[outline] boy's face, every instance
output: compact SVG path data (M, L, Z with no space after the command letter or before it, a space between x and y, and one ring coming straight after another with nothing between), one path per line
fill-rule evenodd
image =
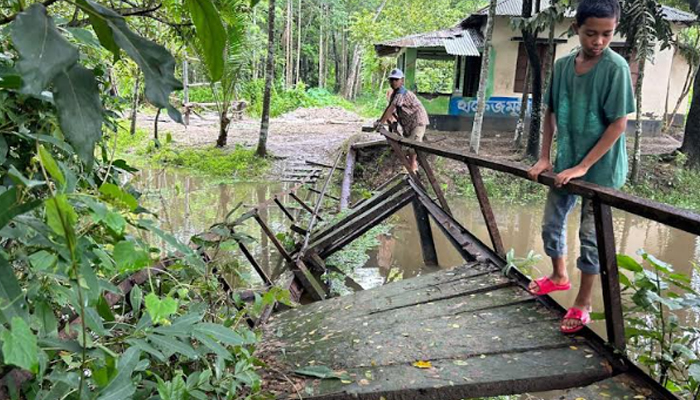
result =
M404 83L404 78L399 79L391 78L389 80L391 88L395 90L401 87Z
M586 56L591 57L596 57L601 55L603 51L611 42L617 23L616 18L602 18L588 17L580 27L574 22L574 29L578 35L582 49Z

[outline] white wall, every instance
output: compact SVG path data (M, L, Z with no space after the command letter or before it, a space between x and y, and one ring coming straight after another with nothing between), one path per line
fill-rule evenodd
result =
M643 90L643 111L646 119L660 119L664 112L668 91L669 113L681 92L688 66L683 58L674 54L674 49L670 48L660 51L657 44L657 54L652 62L647 62ZM493 45L496 54L494 68L494 89L493 96L506 97L521 97L520 93L514 93L515 70L517 63L518 43L510 38L521 36L520 32L513 31L510 26L510 17L498 17L494 26ZM568 54L579 46L578 36L572 36L566 43L556 44L556 59ZM569 19L557 25L555 31L555 38L567 38L566 34L573 20ZM616 35L612 42L624 42L622 38ZM686 106L685 101L679 112L685 112ZM544 32L539 36L546 38L549 32ZM674 32L679 29L674 26Z

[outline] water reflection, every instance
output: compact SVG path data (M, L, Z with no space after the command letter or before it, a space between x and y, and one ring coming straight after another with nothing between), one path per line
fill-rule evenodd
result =
M261 202L290 185L279 183L256 183L210 184L206 178L159 170L142 170L135 184L144 193L143 202L144 206L159 215L162 228L173 233L181 240L188 241L191 236L207 229L215 222L222 221L233 207L240 203L245 207ZM693 289L700 290L700 277L690 264L700 258L700 241L697 236L619 211L613 213L617 251L641 259L636 253L641 248L675 267L675 271L691 276ZM366 289L382 285L391 280L413 277L436 269L423 264L416 224L411 206L407 206L389 219L394 227L390 235L380 235L378 247L369 253L370 258L364 267L353 272L352 277ZM517 206L495 203L493 207L506 249L513 248L517 256L524 256L531 250L544 255L542 240L540 235L543 205ZM282 267L281 258L267 237L252 220L239 229L255 238L257 244L250 247L251 251L266 272L272 275ZM489 244L489 237L477 202L453 197L449 202L456 219L483 241ZM556 292L553 297L565 306L572 304L578 288L578 271L574 266L579 251L578 230L579 208L570 216L567 235L569 254L567 261L574 288L568 292ZM460 264L464 261L445 236L433 225L433 232L441 268L449 268ZM289 232L290 222L278 208L273 206L260 212L261 218L276 232ZM532 274L537 276L550 273L549 260L544 259L533 268ZM602 311L602 296L598 282L594 294L594 309ZM700 317L696 312L682 317L689 324L700 327ZM309 215L297 208L291 208L296 217L301 219L300 226L305 226ZM235 246L230 250L232 256L244 259ZM280 199L284 204L295 204L292 199L285 196ZM600 333L604 332L604 324L598 323L593 326ZM249 274L257 282L257 276L250 267ZM313 200L308 193L304 199L310 204ZM240 264L249 267L246 261Z
M613 211L617 251L641 261L641 257L635 253L641 249L674 266L676 272L691 276L693 289L700 290L700 277L691 264L700 260L700 240L697 236L621 211ZM374 269L378 275L387 278L391 267L400 268L406 279L434 269L423 265L415 219L411 207L405 207L396 216L391 240L384 240L379 249L375 250L365 268ZM512 248L517 256L524 256L531 250L544 256L543 243L541 237L541 225L543 206L535 204L526 206L492 203L506 250ZM570 215L567 231L568 256L567 265L572 281L572 290L554 293L552 297L565 306L571 305L578 291L579 273L575 266L579 251L578 227L579 207ZM485 243L491 243L477 202L453 197L448 201L456 219ZM433 224L433 231L441 268L450 268L463 262L459 254L441 232ZM546 257L531 270L533 277L551 273L551 264ZM599 280L594 291L593 306L596 311L603 311L603 301ZM699 313L681 316L689 325L700 326ZM593 328L601 334L605 332L604 322L594 323Z

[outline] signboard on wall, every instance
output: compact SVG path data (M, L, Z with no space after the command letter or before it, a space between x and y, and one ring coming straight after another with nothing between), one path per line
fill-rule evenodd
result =
M485 116L518 117L521 109L521 98L517 97L491 97L486 101ZM477 106L476 98L453 97L450 99L449 114L459 116L474 116L476 112ZM528 100L528 108L526 112L528 116L530 115L531 99Z

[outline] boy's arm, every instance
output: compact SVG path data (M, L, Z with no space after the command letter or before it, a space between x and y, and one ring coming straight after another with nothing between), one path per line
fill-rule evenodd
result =
M558 174L555 179L555 186L560 187L567 184L570 180L584 176L588 171L613 145L625 131L627 126L627 115L618 119L609 125L594 147L593 147L579 164Z
M549 106L545 112L542 148L539 160L528 171L528 177L533 180L536 181L539 175L544 172L551 170L553 168L550 156L551 150L551 146L556 125L556 115L552 113Z
M375 121L374 125L375 129L384 124L388 121L393 114L396 108L396 106L392 103L387 106L387 107L381 117L381 118L376 121Z

